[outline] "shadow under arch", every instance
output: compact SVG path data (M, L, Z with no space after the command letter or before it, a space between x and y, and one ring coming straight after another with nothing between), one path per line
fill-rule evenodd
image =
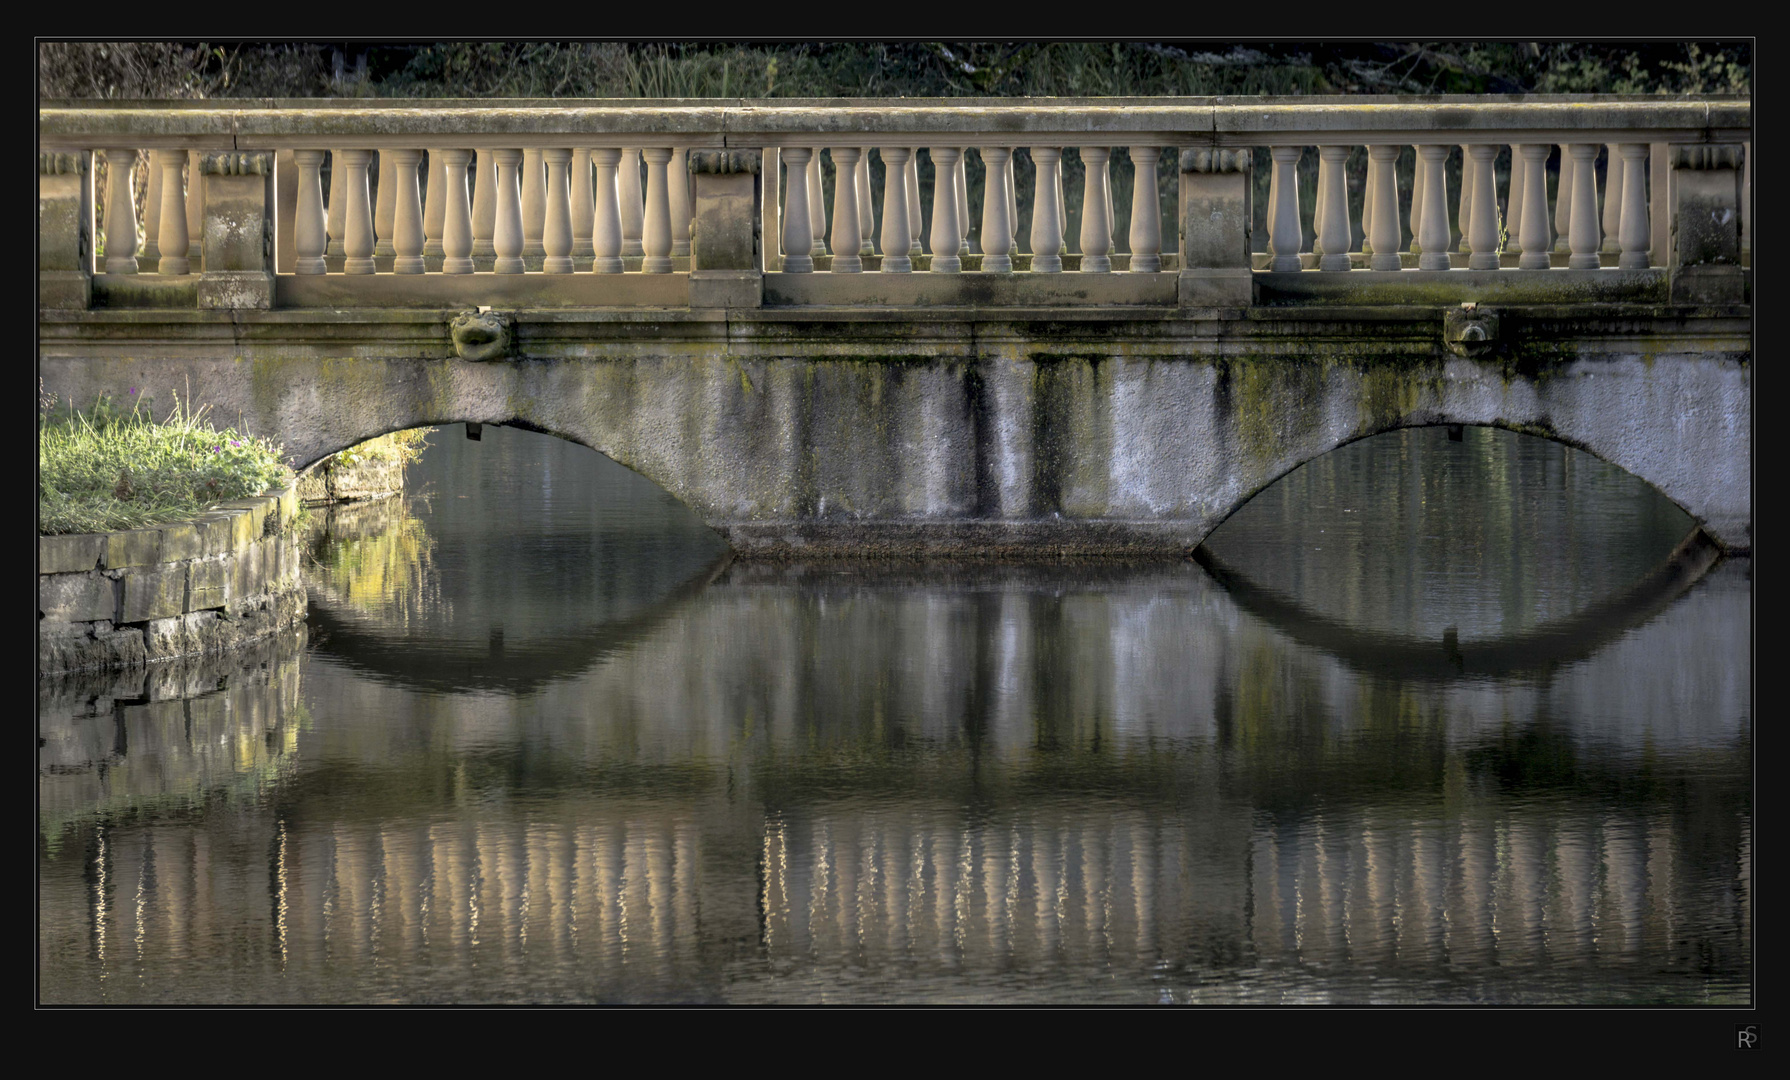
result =
M1727 549L1720 538L1707 531L1707 521L1652 479L1631 469L1581 441L1564 436L1547 426L1496 419L1489 421L1457 421L1441 415L1418 419L1401 420L1369 428L1328 444L1319 444L1318 451L1294 461L1278 471L1267 474L1268 478L1243 494L1217 518L1195 546L1195 551L1203 547L1212 535L1253 500L1302 468L1347 446L1393 432L1434 427L1453 429L1478 428L1496 429L1551 442L1582 452L1644 483L1649 490L1685 513L1704 534L1706 540L1724 554Z
M1591 657L1617 638L1652 619L1697 583L1722 556L1720 547L1698 526L1666 557L1631 587L1573 614L1521 633L1475 642L1464 648L1446 638L1441 642L1388 632L1357 629L1339 620L1314 612L1273 590L1255 584L1201 545L1192 557L1244 609L1281 630L1298 643L1326 652L1361 673L1424 681L1444 681L1467 677L1493 677L1546 673L1559 666Z
M292 465L294 472L303 475L331 456L394 432L425 428L448 429L462 424L480 427L508 427L552 437L589 450L642 478L674 500L687 511L722 543L727 543L702 511L657 477L638 468L613 452L573 433L538 424L519 417L495 421L462 416L447 418L406 419L398 422L382 421L339 446L324 450L308 460L296 460Z
M541 449L513 440L489 464L502 468L544 461L556 477L577 458L602 463L603 480L579 467L564 475L600 485L590 506L597 514L586 529L582 509L541 536L549 543L538 552L554 586L569 600L546 619L551 631L503 643L504 612L496 611L491 649L468 648L464 624L437 606L424 623L393 622L349 599L352 578L336 579L333 573L308 573L313 650L382 680L430 691L493 690L520 693L579 673L647 633L670 612L708 586L731 562L732 550L688 506L649 478L580 440L526 423L486 424L489 428L515 427L596 454L540 457ZM328 547L386 536L411 517L406 499L348 503L329 514L317 539ZM533 566L531 549L512 549L507 524L465 531L469 523L496 519L458 516L432 519L454 532L456 519L461 542L453 547L461 567ZM603 565L653 552L670 553L622 577L599 569L591 555L565 554L565 538L606 553ZM468 463L456 451L422 466L438 484ZM450 450L465 442L459 422L434 424ZM647 518L603 511L609 494L617 494ZM511 474L487 472L479 466L485 497L493 496L492 478ZM338 532L342 512L351 513L346 533ZM352 517L370 512L375 520L355 523ZM614 478L625 474L633 479L614 488Z

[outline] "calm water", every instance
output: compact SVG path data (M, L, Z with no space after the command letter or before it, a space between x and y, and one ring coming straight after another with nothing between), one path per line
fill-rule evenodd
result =
M406 499L316 514L309 626L250 654L123 679L40 683L39 984L45 1002L1729 1002L1751 1001L1751 563L1670 556L1690 521L1638 482L1573 450L1496 431L1423 429L1358 442L1295 473L1234 516L1193 561L1129 565L728 565L722 545L658 489L585 449L513 429L487 427L476 444L457 426L437 433Z

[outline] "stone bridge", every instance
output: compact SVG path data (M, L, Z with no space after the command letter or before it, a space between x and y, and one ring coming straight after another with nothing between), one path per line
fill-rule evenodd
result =
M578 441L638 471L683 500L741 554L1183 553L1277 477L1342 444L1404 425L1494 425L1567 442L1638 475L1686 510L1727 551L1751 550L1750 104L1746 99L1528 98L910 100L46 103L40 110L39 365L47 389L79 404L136 389L210 405L217 417L279 439L299 469L374 435L424 424L512 424ZM142 211L110 178L148 170Z

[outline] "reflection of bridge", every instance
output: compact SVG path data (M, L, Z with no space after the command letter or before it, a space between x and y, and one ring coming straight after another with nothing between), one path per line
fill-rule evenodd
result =
M1750 104L1731 100L1565 101L1150 101L763 103L380 104L49 106L40 111L40 339L46 387L74 400L174 385L284 442L300 466L385 430L458 421L520 424L594 447L671 490L741 551L1187 551L1248 497L1299 464L1348 441L1402 425L1486 423L1561 439L1658 486L1729 550L1750 548L1750 272L1745 270ZM155 152L141 257L131 199L107 198L104 259L96 253L95 150L122 176L144 146ZM1318 146L1316 214L1303 217L1301 162ZM492 315L454 341L452 317L475 305Z
M842 800L765 815L710 793L695 800L558 800L530 814L496 812L356 822L309 820L300 806L267 826L273 840L241 847L205 828L102 827L89 847L87 875L45 874L44 910L61 914L47 949L75 943L93 974L149 971L154 994L203 1001L221 993L216 964L257 995L378 995L381 971L396 999L619 999L661 993L690 998L958 996L971 986L1007 986L1106 969L1116 982L1084 993L1128 999L1200 981L1199 1000L1275 1001L1304 989L1300 978L1235 979L1243 971L1348 963L1362 981L1333 983L1335 1000L1449 1000L1433 979L1466 978L1472 998L1549 1000L1548 972L1594 963L1619 987L1673 973L1700 988L1704 964L1744 985L1750 942L1749 823L1715 837L1692 835L1667 804L1616 817L1554 806L1513 809L1493 800L1444 813L1440 798L1275 823L1222 804L1165 822L1155 810L1125 805L999 809L966 819L962 807L923 799L894 803ZM1706 889L1710 861L1730 869L1730 889ZM205 944L226 936L243 946L220 956ZM870 986L839 981L875 973Z

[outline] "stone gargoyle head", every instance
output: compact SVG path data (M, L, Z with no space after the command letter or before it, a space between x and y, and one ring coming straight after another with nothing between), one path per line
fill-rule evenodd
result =
M482 308L461 312L451 323L451 334L458 356L468 361L479 362L501 359L508 353L512 338L512 322L509 316Z

